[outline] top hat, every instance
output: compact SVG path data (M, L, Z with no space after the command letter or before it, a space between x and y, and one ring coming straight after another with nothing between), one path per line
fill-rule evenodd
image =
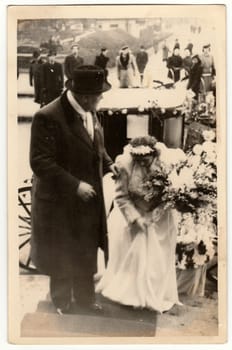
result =
M90 65L84 65L79 67L74 71L72 80L72 84L70 89L75 93L84 94L96 94L100 93L105 92L111 89L111 85L106 81L105 73L103 69L99 68L98 66Z

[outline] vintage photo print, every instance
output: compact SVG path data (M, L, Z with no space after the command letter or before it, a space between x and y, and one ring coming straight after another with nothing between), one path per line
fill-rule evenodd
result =
M9 341L16 344L90 344L223 343L227 340L226 297L227 235L226 224L226 7L221 5L86 5L50 6L8 6L8 171Z

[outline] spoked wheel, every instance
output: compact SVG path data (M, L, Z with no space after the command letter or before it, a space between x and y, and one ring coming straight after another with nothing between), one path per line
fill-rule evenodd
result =
M19 241L19 266L27 271L36 272L36 269L31 260L30 253L30 249L31 227L31 189L32 187L31 180L25 180L24 183L26 185L18 189L18 205L19 209L18 213L18 219Z

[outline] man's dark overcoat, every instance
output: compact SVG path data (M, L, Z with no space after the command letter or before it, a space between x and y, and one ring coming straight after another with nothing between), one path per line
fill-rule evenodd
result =
M97 248L101 247L107 253L106 221L103 197L102 180L103 168L111 165L112 161L106 152L104 147L102 130L95 114L94 117L94 143L90 138L82 122L81 118L74 110L68 102L65 92L61 97L41 109L35 114L32 125L31 136L30 159L31 167L34 173L32 193L32 224L31 255L33 262L42 273L59 277L72 277L81 274L96 272ZM93 186L97 194L95 198L85 203L77 194L77 190L80 179L87 182Z
M146 51L139 51L136 56L136 61L138 69L141 74L143 74L148 61L148 55Z
M83 58L79 56L75 57L75 55L71 54L66 57L64 63L64 71L67 78L67 82L66 80L65 85L67 88L71 88L71 83L73 76L74 71L80 66L84 64L84 62Z
M56 61L53 65L48 62L47 62L42 65L41 74L41 80L42 92L43 90L41 101L42 99L42 104L47 104L55 99L61 95L63 88L64 82L63 69L61 64L57 62Z

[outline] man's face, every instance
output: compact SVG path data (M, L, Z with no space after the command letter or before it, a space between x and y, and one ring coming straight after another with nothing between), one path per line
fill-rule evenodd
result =
M48 62L52 64L53 63L55 62L55 55L52 55L48 57Z
M185 57L189 57L190 56L190 52L187 48L185 51Z
M72 49L72 53L76 55L78 54L79 50L78 46L74 46Z
M103 96L102 97L102 93L98 93L100 94L88 95L86 95L86 109L89 111L96 111L98 105Z
M130 49L124 49L122 52L123 56L126 56L128 54L129 50Z
M177 47L174 51L174 55L177 56L179 55L179 49Z
M195 64L199 61L195 58L193 58L192 61L193 64Z
M209 48L204 48L203 51L204 54L207 55L209 54L210 50Z

